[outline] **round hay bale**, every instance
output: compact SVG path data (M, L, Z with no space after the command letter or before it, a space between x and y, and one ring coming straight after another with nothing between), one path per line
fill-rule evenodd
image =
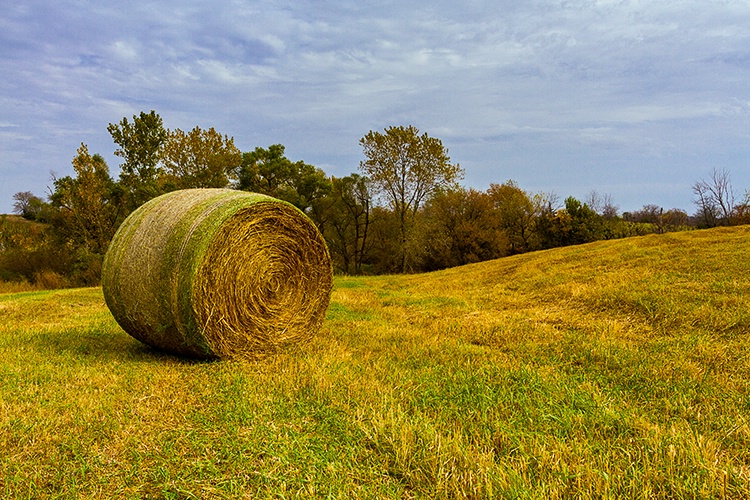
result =
M227 189L189 189L165 194L144 204L125 220L113 238L103 263L102 284L106 303L116 320L127 333L148 345L177 354L202 358L252 357L280 346L308 339L321 328L330 299L333 277L331 261L325 242L314 224L294 205L263 195Z

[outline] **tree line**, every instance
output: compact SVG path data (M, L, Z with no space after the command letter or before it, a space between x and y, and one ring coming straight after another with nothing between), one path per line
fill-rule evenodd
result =
M184 188L230 188L267 194L291 203L310 217L326 239L337 273L370 274L430 271L542 249L652 233L750 222L748 193L739 201L726 170L713 170L709 179L694 183L696 213L690 216L682 210L646 205L640 211L620 213L609 196L591 192L585 201L570 196L562 201L553 193L529 193L510 180L481 191L459 185L464 170L452 161L441 141L411 126L391 126L382 132L371 131L359 140L364 155L357 172L343 177L329 176L316 166L287 158L282 144L241 152L232 137L198 127L188 131L165 129L162 118L153 110L107 126L116 148L114 154L121 159L119 178L114 179L105 160L82 143L72 161L74 174L54 179L46 200L29 192L15 193L14 211L23 219L4 217L0 222L0 281L26 281L45 287L97 285L106 248L122 220L140 205L161 194Z

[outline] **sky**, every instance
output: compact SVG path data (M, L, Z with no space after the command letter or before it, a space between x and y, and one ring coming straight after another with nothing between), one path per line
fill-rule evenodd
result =
M480 190L512 179L525 191L586 200L592 191L609 197L622 213L650 204L694 212L692 185L717 169L727 169L738 198L750 187L750 4L747 0L559 0L368 1L184 0L109 2L82 0L0 0L0 213L11 213L14 193L28 191L46 198L53 178L73 174L71 161L81 143L105 158L116 179L120 163L106 125L154 109L169 129L213 128L232 137L241 151L283 143L288 159L310 163L337 177L357 172L363 156L359 140L371 130L383 132L389 126L412 125L443 142L452 160L466 170L462 185Z

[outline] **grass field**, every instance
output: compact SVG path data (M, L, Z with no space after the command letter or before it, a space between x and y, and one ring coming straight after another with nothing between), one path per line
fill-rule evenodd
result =
M106 309L100 288L0 295L0 498L750 498L750 226L640 237L540 252L424 275L353 278L338 278L324 328L312 342L256 361L208 362L187 361L148 349L122 332Z

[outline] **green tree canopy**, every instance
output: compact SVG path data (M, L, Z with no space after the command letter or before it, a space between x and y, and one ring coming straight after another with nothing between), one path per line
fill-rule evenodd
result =
M238 189L265 194L290 202L310 215L316 203L331 192L331 184L323 171L302 161L293 162L285 156L285 147L280 144L275 144L266 149L257 146L254 151L243 153L240 165L236 173Z
M128 211L132 210L161 193L158 186L158 179L162 173L161 164L161 149L167 139L168 133L164 127L162 119L153 109L149 113L142 112L130 122L126 117L116 124L110 123L107 128L113 140L118 147L113 154L122 158L120 183L124 188L127 195L126 203Z

